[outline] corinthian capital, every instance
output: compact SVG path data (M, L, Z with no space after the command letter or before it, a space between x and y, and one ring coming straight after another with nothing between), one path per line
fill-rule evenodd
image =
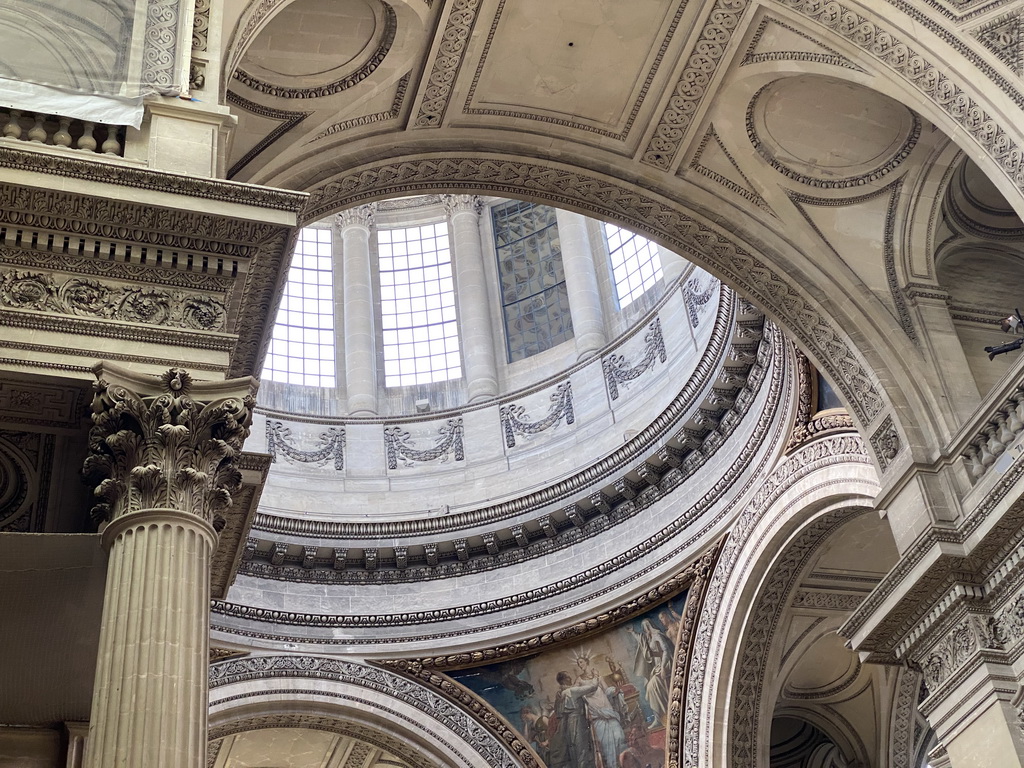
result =
M228 506L241 478L236 463L251 423L256 381L250 377L217 382L194 382L186 371L174 367L158 377L147 376L104 362L93 367L96 376L89 441L90 454L82 470L86 479L96 485L94 493L100 501L91 511L98 522L146 509L161 508L190 512L210 522L215 512Z
M480 196L462 194L458 195L450 194L441 195L443 204L447 212L448 216L453 216L457 213L466 212L470 212L479 215L483 207L483 202Z
M359 226L369 229L373 227L377 206L376 202L364 205L339 212L335 216L335 221L339 229L343 230L353 226Z

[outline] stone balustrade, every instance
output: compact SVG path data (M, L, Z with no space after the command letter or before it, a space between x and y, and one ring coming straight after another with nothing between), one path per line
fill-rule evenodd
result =
M124 127L108 125L61 116L53 116L41 113L12 109L0 109L0 122L3 126L2 137L8 141L18 141L65 148L78 151L117 156L124 156Z
M972 479L976 482L983 477L1003 453L1019 439L1024 429L1024 389L1019 388L997 407L995 411L985 424L969 443L961 455Z

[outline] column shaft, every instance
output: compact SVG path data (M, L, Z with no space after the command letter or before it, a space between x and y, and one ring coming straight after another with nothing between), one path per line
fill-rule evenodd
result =
M343 238L344 264L345 379L349 415L376 415L378 385L375 367L375 352L374 311L369 243L370 229L373 219L373 210L366 205L361 208L344 212L338 218Z
M461 336L463 343L462 352L469 403L492 399L498 395L496 356L490 306L487 299L487 291L479 226L480 201L476 196L452 195L445 198L451 221L454 239L453 246Z
M106 521L101 540L109 555L86 759L87 768L203 768L205 764L208 695L210 568L216 535L213 520L232 506L231 494L239 487L241 476L236 464L251 423L256 381L250 378L196 383L186 371L172 368L157 379L104 362L93 367L97 377L84 476L95 484L94 519Z
M199 768L205 764L206 744L210 563L216 535L211 525L194 514L166 509L150 509L121 516L108 526L103 537L110 552L86 763L91 768Z
M563 266L577 351L577 359L585 359L593 356L606 345L605 327L598 280L586 224L586 218L579 214L558 209L556 213Z

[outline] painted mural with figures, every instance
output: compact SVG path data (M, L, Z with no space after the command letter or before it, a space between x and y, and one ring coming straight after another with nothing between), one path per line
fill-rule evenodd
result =
M490 704L528 742L548 768L660 768L664 765L671 673L687 593L683 593L647 613L585 640L526 658L449 673L456 680Z

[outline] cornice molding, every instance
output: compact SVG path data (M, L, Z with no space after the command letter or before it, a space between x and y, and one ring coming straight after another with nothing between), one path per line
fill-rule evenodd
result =
M0 168L54 175L92 182L238 204L248 207L259 207L299 214L309 197L306 193L134 167L111 161L87 160L62 155L56 156L0 146Z

